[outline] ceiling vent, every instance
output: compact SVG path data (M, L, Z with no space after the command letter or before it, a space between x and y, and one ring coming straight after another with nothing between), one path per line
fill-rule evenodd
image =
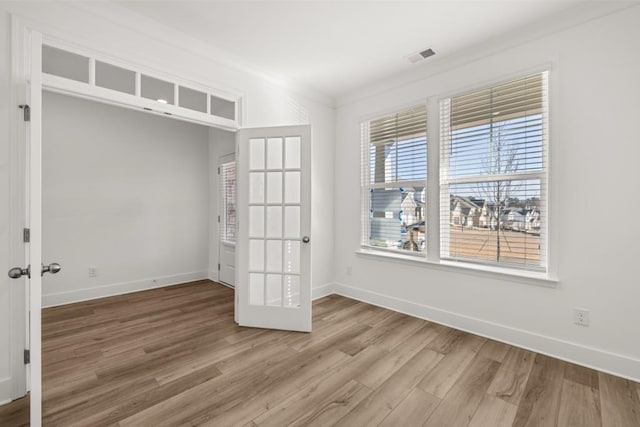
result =
M413 54L408 57L409 62L414 63L416 63L431 56L435 55L435 52L430 48L425 50L424 50L417 53Z

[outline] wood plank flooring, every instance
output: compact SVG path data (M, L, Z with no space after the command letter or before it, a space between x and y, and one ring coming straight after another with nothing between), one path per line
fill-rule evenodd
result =
M640 426L640 384L339 296L329 296L313 302L313 332L308 334L237 327L233 321L233 290L209 281L203 281L52 308L43 310L43 356L44 424L48 426L282 426L286 425L399 426ZM28 397L0 407L0 426L28 425Z

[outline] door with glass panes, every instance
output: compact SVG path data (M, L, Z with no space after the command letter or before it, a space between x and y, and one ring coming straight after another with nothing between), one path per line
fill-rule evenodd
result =
M310 171L310 125L246 129L240 130L237 135L237 164L238 212L239 216L236 253L236 299L237 321L242 326L258 327L300 331L311 331L311 288L310 265L311 244L310 233L311 220L310 203L311 198Z

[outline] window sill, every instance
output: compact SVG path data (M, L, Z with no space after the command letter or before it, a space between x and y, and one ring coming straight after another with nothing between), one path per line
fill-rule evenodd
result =
M487 277L552 288L556 287L558 283L558 279L550 277L548 273L527 271L516 271L509 269L491 266L464 263L460 262L443 260L436 262L413 256L390 252L379 251L371 249L362 248L356 251L356 254L363 257L384 261L432 268L459 273Z

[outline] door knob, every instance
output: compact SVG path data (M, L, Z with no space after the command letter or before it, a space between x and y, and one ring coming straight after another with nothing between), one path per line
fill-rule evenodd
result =
M302 239L303 244L304 243L308 243L310 242L310 238L308 236L304 236Z
M16 267L12 268L8 271L8 276L13 279L17 279L21 277L27 275L30 279L30 266L27 266L27 268Z
M44 275L44 273L48 272L52 274L55 274L62 270L60 264L56 263L52 263L47 266L43 265L42 268L41 275Z

